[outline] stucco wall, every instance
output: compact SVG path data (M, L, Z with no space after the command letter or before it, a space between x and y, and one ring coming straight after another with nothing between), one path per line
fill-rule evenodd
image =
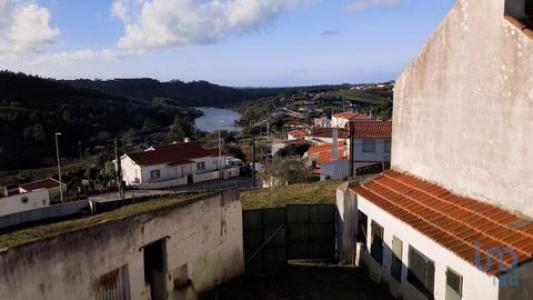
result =
M459 0L453 9L423 50L399 77L395 88L393 141L392 150L392 168L405 171L442 185L460 194L502 205L514 210L533 216L533 158L533 147L529 144L533 139L533 48L533 41L504 19L504 0Z
M367 245L366 252L361 255L363 264L370 270L370 277L377 281L386 281L394 295L403 295L404 299L420 299L420 294L407 280L409 260L408 261L409 246L413 247L433 261L435 266L434 295L436 300L445 300L446 272L447 268L451 268L463 277L463 299L475 299L494 300L499 299L499 283L498 278L489 275L476 268L473 264L462 259L450 251L419 232L407 224L402 222L363 197L356 195L355 207L367 215L368 219L367 226ZM371 225L373 219L384 228L383 265L379 265L369 256L372 236ZM392 252L392 245L393 235L402 241L402 281L398 282L391 277Z
M0 216L3 216L21 212L41 208L50 206L50 195L48 190L43 189L41 190L10 196L11 197L0 198Z
M165 239L166 265L166 284L170 300L177 296L172 282L186 269L196 291L200 292L241 274L244 269L242 235L242 208L236 191L228 191L199 199L183 202L171 207L117 221L112 221L69 233L6 250L0 253L0 272L2 276L0 283L0 299L95 299L95 286L99 277L125 265L129 276L129 284L132 299L148 299L149 293L144 278L143 251L141 247L161 239Z

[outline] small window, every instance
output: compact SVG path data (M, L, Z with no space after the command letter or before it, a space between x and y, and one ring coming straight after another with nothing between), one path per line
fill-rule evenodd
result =
M124 267L119 268L101 276L96 282L96 300L129 300L130 296L129 277L127 265L122 266Z
M383 261L383 238L384 232L383 227L374 221L372 221L371 230L372 228L372 233L371 254L372 256L378 264L382 265Z
M154 170L150 172L150 178L153 180L159 179L161 174L160 175L160 170Z
M357 242L364 244L362 245L367 245L367 228L368 220L367 215L362 212L358 210L358 221Z
M447 272L446 273L446 295L445 299L448 300L461 300L462 298L462 290L463 280L462 276L457 273L454 271L448 268Z
M384 143L384 152L386 153L390 153L391 151L391 140L389 139L387 140L385 140Z
M21 197L21 201L23 204L27 204L29 200L28 197L24 196L25 197Z
M408 274L407 278L409 283L430 299L434 299L433 290L434 292L434 282L435 270L434 263L423 254L411 247L409 249Z
M197 169L200 170L205 170L205 162L201 162L197 163Z
M375 140L371 139L364 139L363 142L363 152L366 153L375 153L376 151L376 145Z

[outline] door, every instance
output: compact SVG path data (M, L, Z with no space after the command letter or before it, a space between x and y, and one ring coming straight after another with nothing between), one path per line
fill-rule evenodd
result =
M383 261L383 238L384 232L383 227L376 222L372 220L371 230L372 229L371 253L372 256L378 264L382 265Z
M150 287L151 300L166 300L166 285L165 276L166 268L165 245L165 240L160 240L144 247L143 251L144 263L144 271L145 281Z

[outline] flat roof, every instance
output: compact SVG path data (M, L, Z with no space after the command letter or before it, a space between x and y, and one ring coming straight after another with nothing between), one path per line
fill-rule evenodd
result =
M490 204L457 195L437 185L408 174L395 171L387 171L372 181L352 188L353 191L449 250L466 261L474 265L476 252L479 251L482 261L491 256L495 264L486 273L493 275L497 275L507 272L500 269L498 263L505 265L510 271L513 266L513 261L511 255L504 255L503 259L494 253L490 253L488 249L511 249L516 253L518 266L533 259L533 221Z

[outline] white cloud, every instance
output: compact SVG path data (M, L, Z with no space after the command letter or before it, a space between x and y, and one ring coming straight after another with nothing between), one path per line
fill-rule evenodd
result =
M386 7L396 6L402 3L404 1L400 0L358 0L346 6L346 10L351 12L355 12L356 13L364 11L368 9Z
M59 29L50 27L50 12L45 8L41 8L34 4L30 4L15 9L12 15L13 17L13 21L8 34L10 40L12 41L16 51L21 51L34 50L41 45L54 42L60 33Z
M178 45L203 44L215 42L230 34L236 34L256 30L270 21L281 13L296 5L306 3L310 0L115 0L112 9L113 14L123 22L125 27L125 35L119 40L118 47L124 49L137 49L160 48Z

